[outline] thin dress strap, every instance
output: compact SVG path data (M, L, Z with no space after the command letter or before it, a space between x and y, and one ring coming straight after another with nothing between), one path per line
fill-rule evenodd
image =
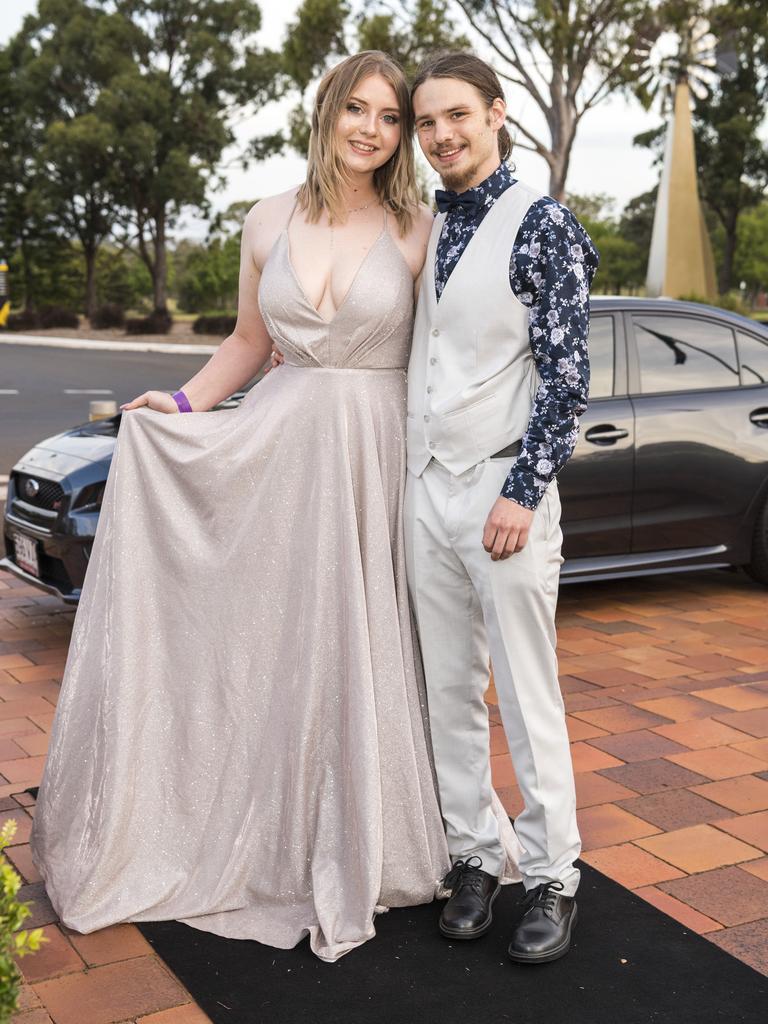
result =
M287 232L294 215L299 204L298 191L297 191L292 208L284 229Z

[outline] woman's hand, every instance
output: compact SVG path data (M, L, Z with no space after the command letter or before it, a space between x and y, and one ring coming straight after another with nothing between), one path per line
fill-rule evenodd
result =
M133 400L120 406L122 412L142 407L147 407L153 410L169 414L179 413L179 409L174 399L167 393L160 391L147 391Z
M273 344L272 346L270 363L264 371L265 375L274 369L282 365L284 361L284 357L281 351Z

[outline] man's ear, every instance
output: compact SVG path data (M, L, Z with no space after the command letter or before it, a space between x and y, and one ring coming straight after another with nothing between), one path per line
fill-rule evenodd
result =
M500 97L496 97L493 101L489 109L490 124L493 130L498 131L504 126L506 117L506 102Z

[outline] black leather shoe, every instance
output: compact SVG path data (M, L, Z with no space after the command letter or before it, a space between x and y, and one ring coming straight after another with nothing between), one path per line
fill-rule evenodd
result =
M525 912L514 932L508 952L513 961L523 963L536 963L553 961L565 955L570 947L572 931L577 919L577 906L574 898L562 895L563 884L558 881L544 883L529 891L521 902Z
M492 905L500 889L499 878L481 870L482 858L473 856L464 861L458 860L443 880L443 886L452 893L442 912L439 923L440 931L444 936L455 939L471 939L483 935L492 925Z

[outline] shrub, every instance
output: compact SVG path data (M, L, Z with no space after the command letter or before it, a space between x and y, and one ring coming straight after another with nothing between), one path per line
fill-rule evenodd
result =
M31 913L29 903L16 901L16 896L21 885L21 879L2 853L0 853L0 1024L8 1024L17 1008L21 979L16 958L38 950L41 944L47 941L40 927L30 931L19 930L23 922ZM16 832L16 821L10 818L0 830L0 852L7 847Z
M194 321L193 330L195 334L212 334L216 335L227 336L233 332L236 324L236 316L226 315L206 315L200 316Z
M40 323L42 328L72 328L77 329L79 326L79 318L77 314L71 310L60 306L48 306L42 308L40 312Z
M41 328L40 317L36 312L29 310L25 310L21 312L10 314L7 321L7 329L14 331L29 331Z
M155 310L146 317L136 318L130 318L126 320L125 327L128 334L140 335L145 334L167 334L171 329L173 322L171 315L166 311Z
M124 328L126 320L124 311L121 306L115 303L107 303L98 307L98 308L90 320L91 326L96 329L117 328Z
M711 298L703 297L695 294L685 295L679 297L681 301L687 301L710 305L729 311L743 314L749 316L749 310L738 293L731 292Z

